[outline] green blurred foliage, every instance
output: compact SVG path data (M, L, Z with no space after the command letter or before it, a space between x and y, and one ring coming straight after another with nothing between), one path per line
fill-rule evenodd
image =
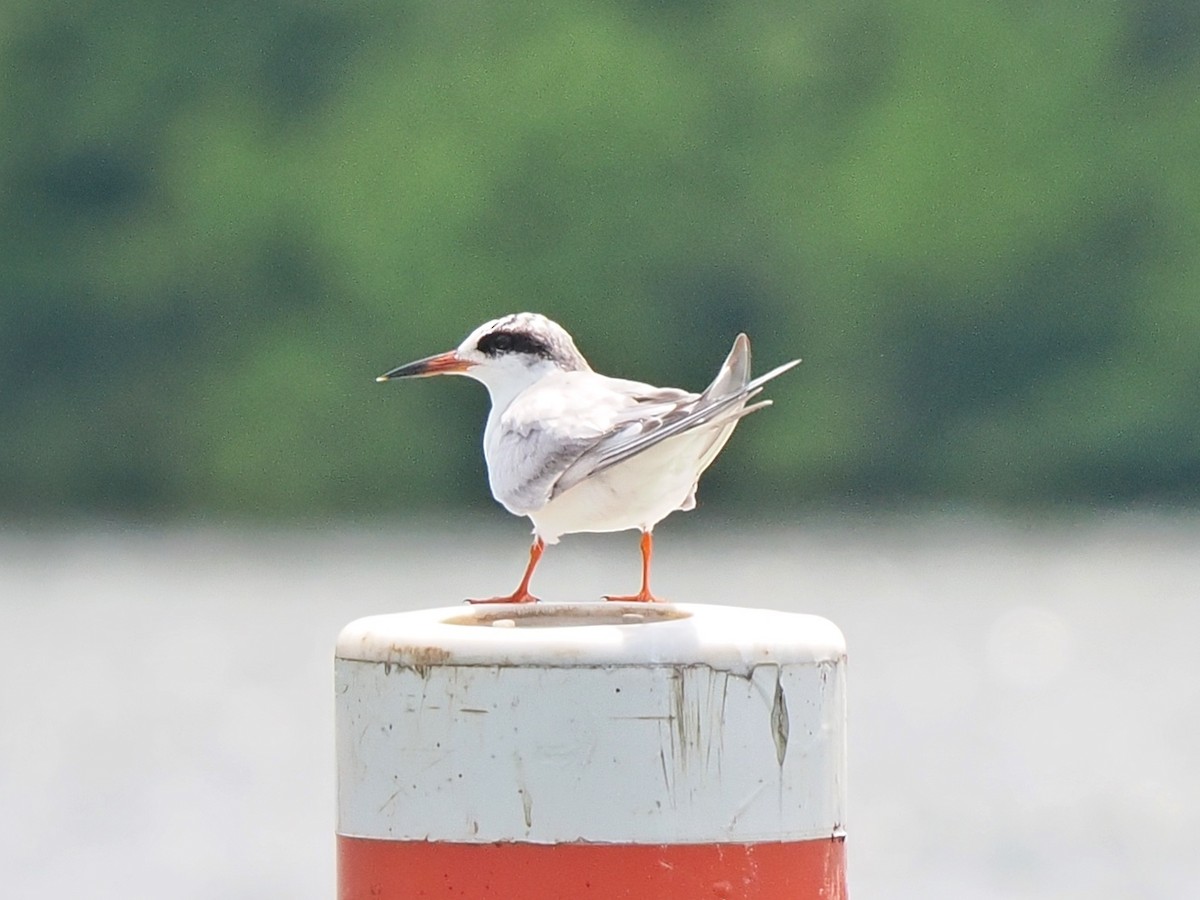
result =
M383 512L486 498L478 440L487 396L465 380L373 385L380 370L454 345L481 320L528 308L561 320L600 371L700 389L739 329L751 333L760 368L800 354L806 364L771 387L778 405L742 429L706 492L761 506L905 499L978 502L1194 502L1200 483L1200 9L1192 0L944 2L588 2L481 4L363 0L189 4L140 0L11 2L0 13L0 425L0 505L11 515L88 511L309 515Z

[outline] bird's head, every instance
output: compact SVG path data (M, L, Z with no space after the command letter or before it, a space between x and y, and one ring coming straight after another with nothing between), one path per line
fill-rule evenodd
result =
M378 377L377 382L406 377L423 377L442 374L464 374L486 385L495 400L498 396L518 392L553 370L567 371L590 370L589 365L576 347L570 335L558 324L540 314L525 312L506 316L488 322L475 329L456 349L408 363Z

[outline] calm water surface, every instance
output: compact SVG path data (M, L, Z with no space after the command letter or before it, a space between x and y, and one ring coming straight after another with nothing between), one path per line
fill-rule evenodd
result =
M841 625L850 645L850 884L853 898L1089 900L1200 897L1200 518L1129 516L1029 524L943 517L831 521L798 528L696 530L669 522L659 530L655 587L672 599L759 606L823 614ZM333 892L332 644L341 625L360 615L438 605L513 588L525 559L525 536L516 522L495 531L432 533L402 526L303 532L188 530L0 532L0 860L8 898L330 898ZM548 553L534 587L547 600L578 600L637 589L636 539L628 535L571 538Z

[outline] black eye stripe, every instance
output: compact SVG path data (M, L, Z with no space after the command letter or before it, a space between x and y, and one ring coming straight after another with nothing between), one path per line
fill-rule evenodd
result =
M550 349L543 341L525 332L494 331L482 337L477 344L477 349L486 355L493 357L507 353L520 353L547 358L551 356Z

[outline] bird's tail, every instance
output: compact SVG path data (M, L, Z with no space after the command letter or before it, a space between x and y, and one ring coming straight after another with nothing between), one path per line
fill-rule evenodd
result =
M702 395L708 401L717 402L739 395L746 399L755 395L765 383L799 364L801 360L797 359L783 364L751 381L751 353L749 339L745 333L738 335L729 354L712 382ZM753 408L759 408L759 404L755 404Z
M751 368L751 354L750 345L747 335L743 333L737 336L732 348L713 381L703 393L704 398L719 399L742 391L749 381Z
M713 434L712 441L700 458L698 471L703 472L719 453L731 435L738 421L746 415L770 405L773 401L766 399L752 403L748 402L759 394L766 382L799 364L801 360L797 359L781 365L754 380L750 380L751 353L748 337L743 333L738 335L730 352L714 380L701 396L698 407L706 421L724 420L723 426Z

